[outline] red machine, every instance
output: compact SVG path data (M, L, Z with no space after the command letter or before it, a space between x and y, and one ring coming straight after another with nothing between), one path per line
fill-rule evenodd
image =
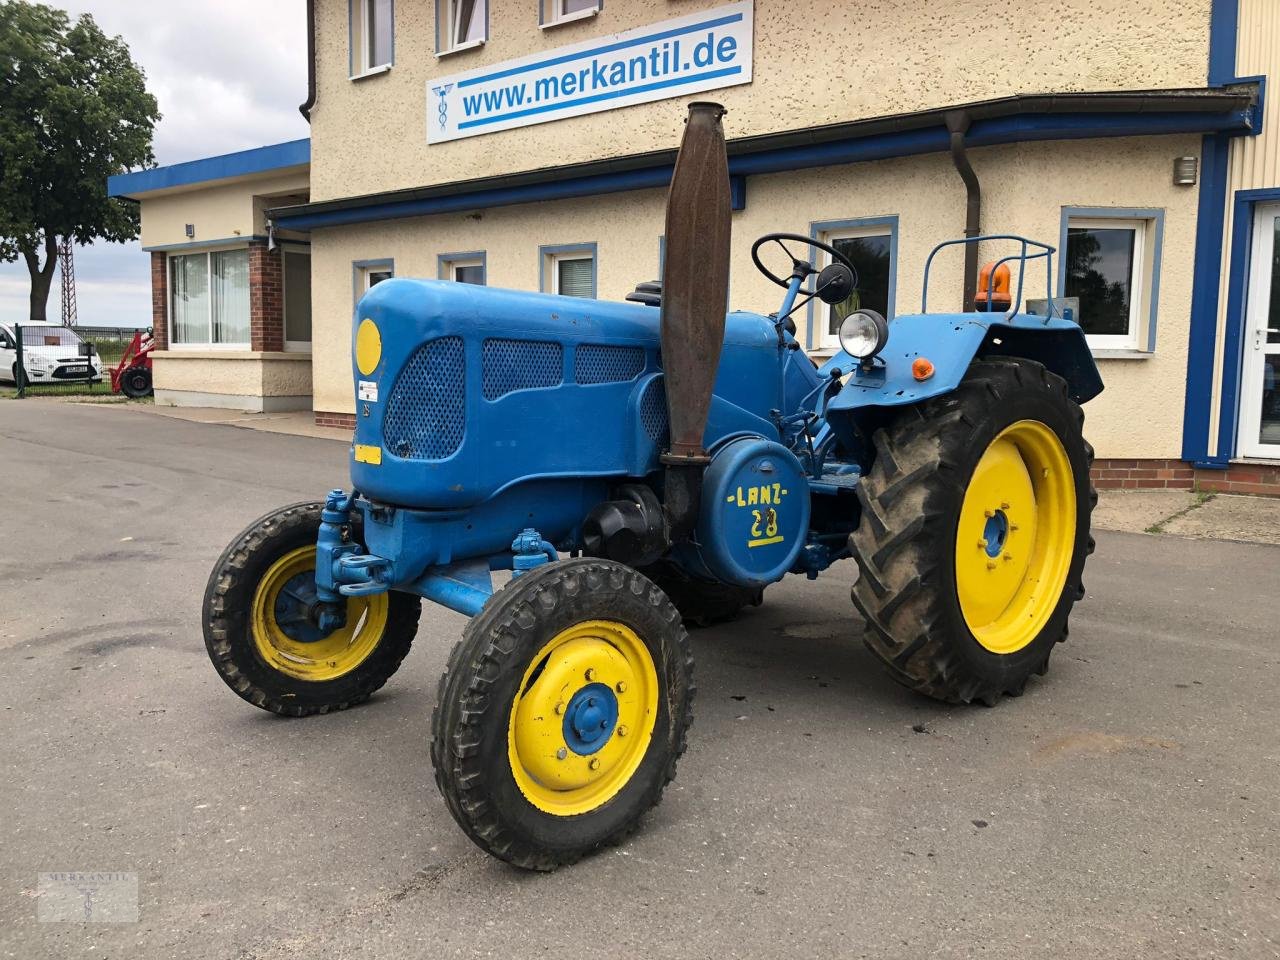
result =
M110 370L112 391L117 393L122 392L130 398L139 398L153 394L151 353L154 349L154 341L149 330L139 330L130 342L117 366Z

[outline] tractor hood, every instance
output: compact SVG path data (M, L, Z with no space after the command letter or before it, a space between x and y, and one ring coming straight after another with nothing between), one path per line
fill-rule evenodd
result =
M659 311L649 306L514 291L443 281L392 279L377 285L359 302L353 324L352 352L357 412L351 469L354 486L370 499L419 508L462 508L484 501L512 484L588 478L643 477L657 469L658 455L667 439L668 422L660 354ZM767 413L780 402L771 386L778 384L779 338L769 318L739 311L726 317L723 353L706 433L707 444L729 432L746 430L777 437Z

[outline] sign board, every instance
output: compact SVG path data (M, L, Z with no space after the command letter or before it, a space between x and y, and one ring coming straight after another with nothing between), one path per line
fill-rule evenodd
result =
M427 82L427 119L428 143L437 143L746 83L752 79L753 0L741 0L724 6Z

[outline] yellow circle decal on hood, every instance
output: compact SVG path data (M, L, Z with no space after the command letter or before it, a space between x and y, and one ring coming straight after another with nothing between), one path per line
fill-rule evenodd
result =
M361 374L367 376L372 374L380 361L382 347L380 333L375 323L371 319L365 318L359 325L356 338L356 361L357 367Z

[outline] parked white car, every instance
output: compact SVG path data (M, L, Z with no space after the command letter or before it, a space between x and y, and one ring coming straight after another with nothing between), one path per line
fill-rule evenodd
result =
M103 377L102 363L96 353L86 357L80 353L84 342L73 329L55 323L47 322L42 324L26 323L19 325L22 332L23 363L27 382L33 384L98 381ZM0 324L0 380L13 383L17 383L17 350L15 326L9 324Z

